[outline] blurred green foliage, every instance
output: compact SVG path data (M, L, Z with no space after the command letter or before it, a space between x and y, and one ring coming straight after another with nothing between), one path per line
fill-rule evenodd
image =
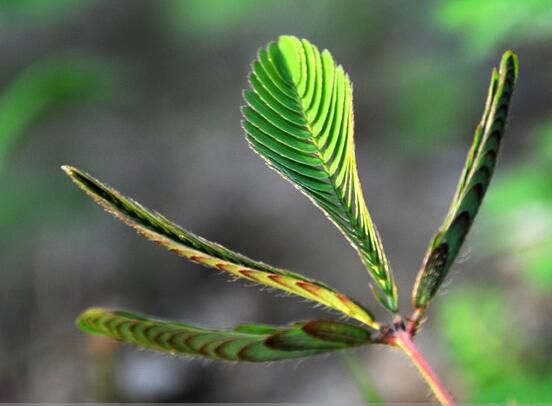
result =
M20 17L27 19L31 19L37 22L51 22L66 17L68 13L81 11L90 5L95 0L81 0L77 1L71 0L0 0L0 21Z
M166 0L160 3L161 13L166 22L168 27L173 35L182 35L186 34L198 37L202 39L220 39L221 35L243 24L260 14L268 8L273 8L274 3L254 0L235 0L231 1L223 0L197 1L177 0Z
M540 341L524 330L523 326L528 324L515 319L520 316L506 295L498 289L487 289L464 286L458 289L458 293L449 295L441 303L439 314L439 326L443 334L457 364L456 372L464 383L468 385L471 395L469 401L477 403L506 402L518 402L522 403L547 402L552 398L552 369L550 365L550 357L547 353L547 343Z
M528 42L545 41L552 39L552 8L549 0L529 0L525 1L507 0L455 0L439 2L429 15L428 22L436 25L459 41L464 58L472 60L471 66L464 60L465 65L457 64L458 57L448 58L456 63L448 63L444 53L437 56L427 52L415 52L402 63L388 66L392 73L386 76L393 81L389 83L393 98L389 104L389 121L394 127L393 141L404 153L415 156L422 156L428 147L438 147L455 138L467 136L472 130L474 124L467 123L465 133L455 133L452 129L459 127L459 123L466 119L470 92L477 91L472 80L466 80L470 74L468 68L473 69L475 60L494 57L506 48L514 48ZM449 52L457 53L456 48L449 48Z
M268 1L244 0L159 0L156 4L161 30L165 32L168 41L185 41L191 44L208 44L211 50L219 45L229 43L228 38L249 38L257 32L259 27L263 27L263 34L267 39L286 33L308 38L314 37L321 40L329 50L335 48L333 41L339 44L340 52L358 53L359 43L363 45L360 49L365 49L365 45L379 40L380 28L385 25L384 9L393 7L387 7L371 0L348 0L344 2L337 2L333 0L304 0L300 1L290 0ZM340 32L339 38L334 35L334 31Z
M552 168L552 121L541 125L533 134L537 144L526 153L520 164L504 175L498 177L497 181L488 197L484 216L488 218L489 228L487 255L500 255L503 259L516 262L524 279L532 283L533 288L546 291L552 289L552 179L550 175Z
M390 114L388 119L395 131L392 142L400 145L402 152L410 155L427 157L427 149L449 142L451 138L457 135L451 129L459 127L459 121L464 115L467 98L472 86L461 78L467 74L458 72L458 68L442 57L437 57L430 55L416 55L406 59L404 63L391 66L391 74L385 77L392 81L389 85L393 94L393 98L390 102ZM471 125L466 127L466 139L469 139L469 134L472 129Z
M455 1L439 2L435 14L436 20L442 27L463 37L466 53L475 57L486 57L495 46L508 47L515 47L524 42L543 40L549 40L552 36L552 7L549 0L526 0L522 1L514 0L453 0Z
M6 155L17 139L23 135L32 122L36 120L49 108L62 105L71 106L79 103L105 100L115 95L118 81L114 78L118 77L116 64L92 56L69 54L51 55L32 64L22 71L17 78L0 93L0 171L4 163Z
M123 66L113 61L96 56L72 53L57 53L36 61L26 68L0 92L0 182L3 190L11 190L11 193L5 193L0 196L0 235L7 235L12 229L22 227L24 223L29 224L45 215L46 210L54 211L61 214L55 218L64 218L63 214L72 201L68 198L60 200L56 207L44 205L42 211L36 211L36 202L53 193L56 183L40 174L31 179L26 179L24 186L20 184L20 179L6 178L2 176L9 157L17 143L22 142L24 137L29 134L29 128L43 116L51 117L54 112L59 109L66 112L70 109L84 104L114 101L123 93ZM66 191L58 191L62 196Z

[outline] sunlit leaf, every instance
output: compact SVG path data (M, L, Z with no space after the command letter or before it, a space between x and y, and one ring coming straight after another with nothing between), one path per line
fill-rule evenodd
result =
M375 292L379 300L385 307L394 312L398 310L396 287L376 229L367 210L357 171L353 135L354 130L352 86L348 76L341 66L337 66L327 49L321 52L307 40L300 40L291 36L282 36L277 43L273 42L259 51L258 58L253 63L249 78L251 89L243 92L247 104L243 109L243 124L249 144L269 165L297 187L329 217L357 251L363 263L377 285Z

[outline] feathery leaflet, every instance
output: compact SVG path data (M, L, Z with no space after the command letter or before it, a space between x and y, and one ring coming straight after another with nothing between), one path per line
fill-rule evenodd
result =
M269 165L297 187L319 207L339 229L359 254L361 260L378 287L374 292L381 303L392 312L398 311L396 286L378 234L366 207L357 170L353 137L354 127L352 86L348 76L340 65L336 64L327 49L321 52L308 41L289 36L281 36L278 42L271 42L267 48L260 50L249 77L251 88L243 93L247 104L242 110L243 119L242 123L250 145Z
M418 309L424 309L435 294L445 278L457 255L472 224L481 204L493 173L501 140L506 124L510 104L519 69L517 56L511 51L507 51L502 58L499 71L493 70L487 99L482 119L476 129L473 142L451 206L443 224L433 239L427 252L413 291L413 304Z

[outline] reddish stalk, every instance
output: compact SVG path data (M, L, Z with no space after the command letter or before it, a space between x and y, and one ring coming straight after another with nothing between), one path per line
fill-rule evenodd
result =
M446 388L415 345L409 333L403 329L397 329L394 333L391 339L391 344L395 345L402 349L419 371L431 389L438 400L443 405L456 405L455 400Z

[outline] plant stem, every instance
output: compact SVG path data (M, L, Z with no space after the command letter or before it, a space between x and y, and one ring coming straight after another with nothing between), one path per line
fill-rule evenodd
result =
M410 335L405 330L398 330L394 332L393 343L403 350L407 355L419 371L428 384L431 389L438 400L443 405L456 405L455 401L452 396L444 386L437 375L430 366L413 342Z

